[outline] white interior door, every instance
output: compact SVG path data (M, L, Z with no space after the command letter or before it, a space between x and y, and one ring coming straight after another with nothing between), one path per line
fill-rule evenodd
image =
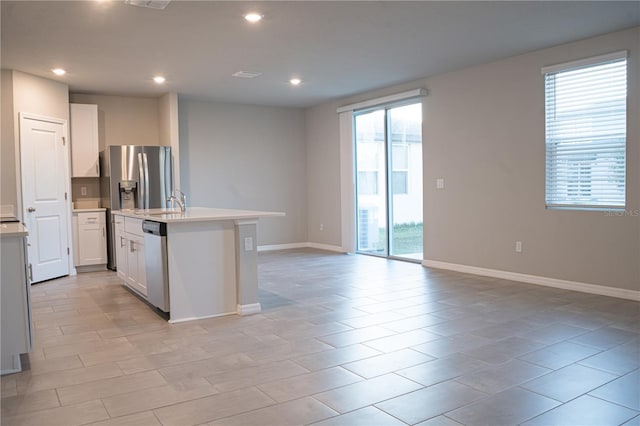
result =
M28 241L28 254L31 267L32 282L39 282L69 274L69 264L66 189L66 168L67 148L64 141L65 129L64 124L20 116L20 138L23 209L23 218L29 232Z

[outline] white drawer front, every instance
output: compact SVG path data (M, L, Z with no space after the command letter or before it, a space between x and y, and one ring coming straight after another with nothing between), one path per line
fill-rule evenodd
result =
M125 231L132 234L140 236L144 236L144 234L142 230L142 219L138 219L127 217L125 217L125 221L124 226Z
M80 225L105 224L105 217L104 213L100 212L88 212L86 213L78 213L78 224Z

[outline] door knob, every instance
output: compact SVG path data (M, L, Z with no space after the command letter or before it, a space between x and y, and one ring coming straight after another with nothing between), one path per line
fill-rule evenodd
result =
M31 207L30 207L26 210L29 212L35 212L36 210L35 208Z

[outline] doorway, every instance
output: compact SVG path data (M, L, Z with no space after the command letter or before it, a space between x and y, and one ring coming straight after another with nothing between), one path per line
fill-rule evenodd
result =
M29 233L27 239L30 282L34 283L68 275L70 270L69 226L68 175L68 145L66 141L66 121L20 113L20 142L22 201L22 217Z
M422 104L415 103L387 106L354 113L354 125L356 180L356 217L357 253L421 262L423 255L423 184L422 161Z

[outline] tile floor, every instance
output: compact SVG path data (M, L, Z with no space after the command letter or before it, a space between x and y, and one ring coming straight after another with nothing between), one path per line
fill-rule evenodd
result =
M516 425L640 425L640 303L630 301L432 269L414 264L363 256L350 256L311 250L296 250L259 254L261 314L245 317L231 316L170 326L127 290L112 272L89 273L32 286L36 346L26 360L26 372L2 377L2 425L305 425Z

